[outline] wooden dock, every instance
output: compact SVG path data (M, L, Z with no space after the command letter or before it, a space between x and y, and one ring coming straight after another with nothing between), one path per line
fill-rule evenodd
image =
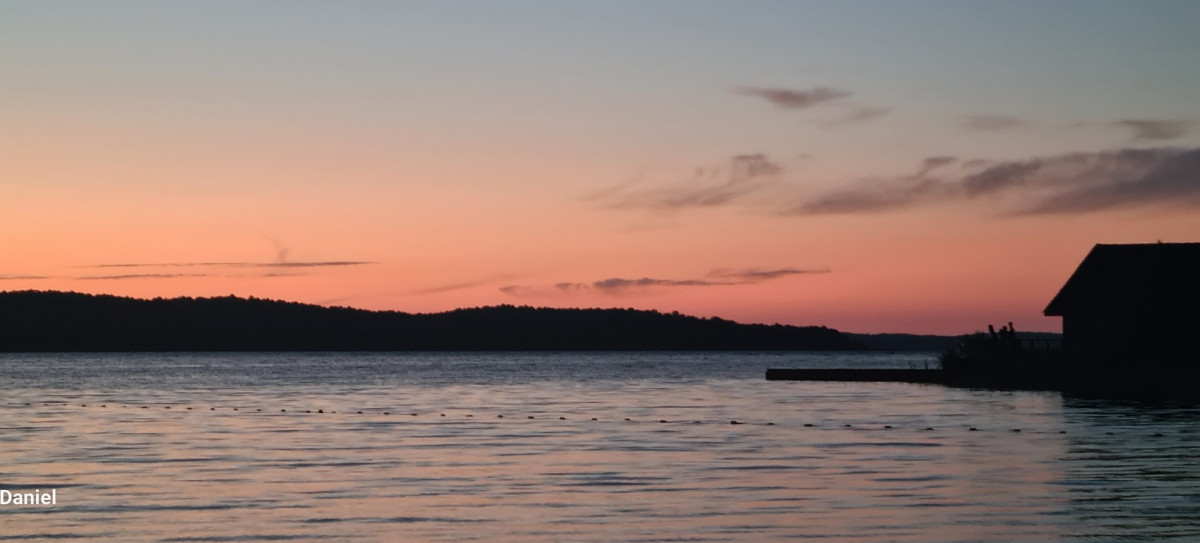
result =
M773 381L834 381L857 382L899 382L941 384L947 384L946 373L940 370L914 369L786 369L775 368L766 370L766 379Z
M1062 390L1064 385L1064 374L1061 365L1012 363L975 366L968 369L951 370L937 369L767 369L765 379L773 381L879 382L897 382L944 385L954 387L1014 390Z

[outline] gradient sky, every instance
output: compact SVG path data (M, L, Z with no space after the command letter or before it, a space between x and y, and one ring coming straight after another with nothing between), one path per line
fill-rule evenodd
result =
M148 297L240 295L418 313L492 304L649 308L752 322L825 325L852 332L962 333L1013 320L1019 329L1058 330L1060 323L1040 312L1093 244L1200 240L1200 1L618 2L288 2L0 2L0 290L51 289Z

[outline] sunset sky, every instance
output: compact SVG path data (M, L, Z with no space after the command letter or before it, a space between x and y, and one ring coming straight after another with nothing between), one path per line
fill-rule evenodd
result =
M1200 1L1070 1L738 2L685 1L313 2L16 2L0 2L0 290L50 289L147 297L239 295L417 313L493 304L649 308L752 322L825 325L850 332L963 333L1012 320L1019 330L1059 330L1060 323L1040 313L1093 244L1200 240Z

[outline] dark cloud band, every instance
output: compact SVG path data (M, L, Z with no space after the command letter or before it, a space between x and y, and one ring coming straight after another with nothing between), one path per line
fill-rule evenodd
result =
M738 94L760 98L782 109L800 109L809 108L836 100L852 96L854 92L821 86L800 90L778 88L751 87L745 86L736 88L734 92Z
M1153 206L1178 209L1200 209L1200 148L1127 148L1114 151L1064 154L1013 161L990 163L977 170L944 177L931 177L930 159L926 159L918 174L890 179L865 180L853 186L829 192L808 201L783 210L785 214L807 215L882 212L939 202L976 200L1007 195L1019 195L1023 201L1030 202L1023 207L1002 212L1006 215L1033 215L1085 213Z

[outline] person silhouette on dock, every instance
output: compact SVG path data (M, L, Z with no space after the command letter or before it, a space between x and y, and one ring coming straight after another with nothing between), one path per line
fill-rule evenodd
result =
M1002 327L999 333L999 344L1003 349L1010 350L1015 350L1019 349L1019 343L1017 339L1014 324L1010 321L1008 324Z

